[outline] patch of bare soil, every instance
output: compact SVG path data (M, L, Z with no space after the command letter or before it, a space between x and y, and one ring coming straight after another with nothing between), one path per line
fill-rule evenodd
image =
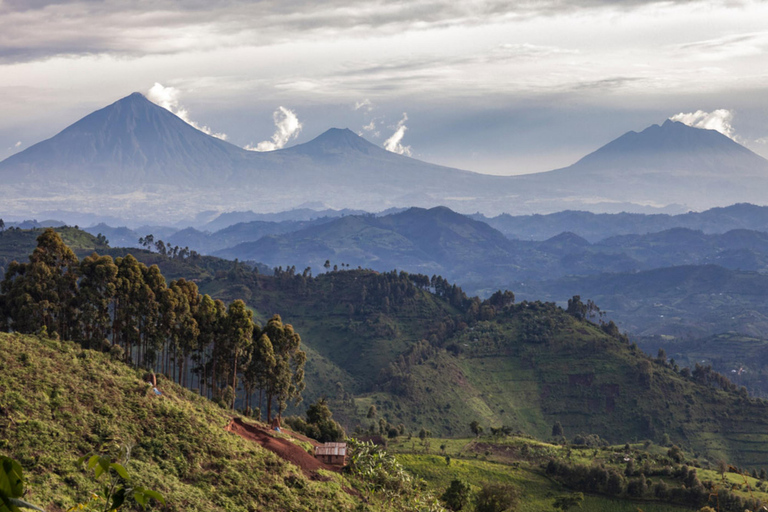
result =
M289 440L274 436L265 428L255 425L246 423L239 418L233 418L227 426L226 430L258 444L297 466L309 477L315 480L325 479L316 472L321 469L338 472L341 468L328 465L321 462L302 448ZM317 446L318 442L294 433L289 434Z

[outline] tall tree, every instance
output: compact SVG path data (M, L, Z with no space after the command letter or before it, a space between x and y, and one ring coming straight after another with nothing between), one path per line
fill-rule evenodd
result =
M306 354L301 349L301 339L290 324L283 324L280 315L274 315L268 322L264 330L273 346L275 358L275 365L267 383L266 391L267 397L267 412L268 422L271 418L273 400L277 398L278 414L282 413L290 400L297 404L301 401L301 392L305 389L304 376L304 367L306 360Z
M109 334L111 325L110 309L116 290L116 282L118 267L110 256L102 256L95 253L83 259L80 264L80 279L77 296L79 332L80 338L86 348L99 347Z
M75 325L76 309L74 302L77 290L78 260L74 253L63 241L56 231L50 228L44 231L37 239L38 244L29 258L29 264L12 262L8 268L0 289L6 296L5 302L8 315L12 318L11 328L20 332L34 332L44 327L50 333L56 332L63 337L68 338Z
M238 299L231 303L227 310L226 335L227 351L233 367L231 376L232 378L232 387L235 392L232 399L231 408L234 409L236 399L238 363L249 347L252 342L252 338L254 326L252 311L248 309L243 301Z

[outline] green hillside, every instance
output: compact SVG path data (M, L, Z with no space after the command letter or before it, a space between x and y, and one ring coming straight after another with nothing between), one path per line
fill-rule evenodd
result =
M9 263L13 261L26 261L27 257L37 245L37 237L43 233L45 229L34 229L26 230L11 228L0 232L0 279L4 273ZM104 251L108 247L104 240L100 240L96 237L74 227L62 227L54 229L73 251L80 256L87 254L93 251Z
M605 329L569 314L550 303L526 302L500 307L463 296L462 291L428 290L416 285L420 276L356 270L332 272L315 277L287 273L274 277L251 275L235 280L214 280L201 286L207 292L227 299L247 288L250 302L262 318L279 312L301 332L304 345L310 349L307 377L309 387L331 397L334 410L349 429L380 430L382 419L386 425L404 425L407 430L429 429L436 435L467 436L469 422L476 419L487 428L506 426L546 439L554 423L559 420L570 436L594 434L613 443L650 439L659 442L665 435L703 458L728 460L751 468L762 465L768 449L766 402L751 398L713 372L690 373L666 361L653 360L607 325ZM371 405L378 410L376 417L367 418Z
M119 446L130 446L132 456L127 468L135 483L158 491L166 498L168 511L214 511L359 510L364 500L355 488L363 486L353 478L321 470L310 475L262 447L225 430L232 417L229 412L161 377L157 383L163 395L156 397L151 386L142 380L143 374L98 352L85 350L73 343L22 335L0 334L0 454L16 459L23 466L29 492L25 499L53 511L61 511L88 500L92 492L100 488L77 463L77 458L92 452L113 454ZM404 500L391 496L385 508L409 509ZM383 510L384 504L368 494L366 510Z

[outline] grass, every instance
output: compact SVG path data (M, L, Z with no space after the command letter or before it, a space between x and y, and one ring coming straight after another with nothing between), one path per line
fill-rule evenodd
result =
M361 500L341 488L353 487L356 483L341 475L335 475L326 482L308 479L297 467L256 445L224 430L232 414L160 376L158 386L164 394L157 397L142 379L142 374L97 352L83 350L73 343L11 334L0 335L0 453L20 461L28 481L29 501L45 506L49 511L61 511L88 499L90 493L98 487L76 463L77 458L92 451L114 452L119 445L132 445L132 458L127 467L137 484L159 491L166 497L169 511L214 511L355 510ZM371 510L379 510L383 505L374 499L370 505Z

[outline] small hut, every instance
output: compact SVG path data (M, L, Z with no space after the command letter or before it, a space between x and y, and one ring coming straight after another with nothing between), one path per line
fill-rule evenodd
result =
M346 465L347 449L346 443L330 442L315 447L315 457L322 462L329 465L343 466Z

